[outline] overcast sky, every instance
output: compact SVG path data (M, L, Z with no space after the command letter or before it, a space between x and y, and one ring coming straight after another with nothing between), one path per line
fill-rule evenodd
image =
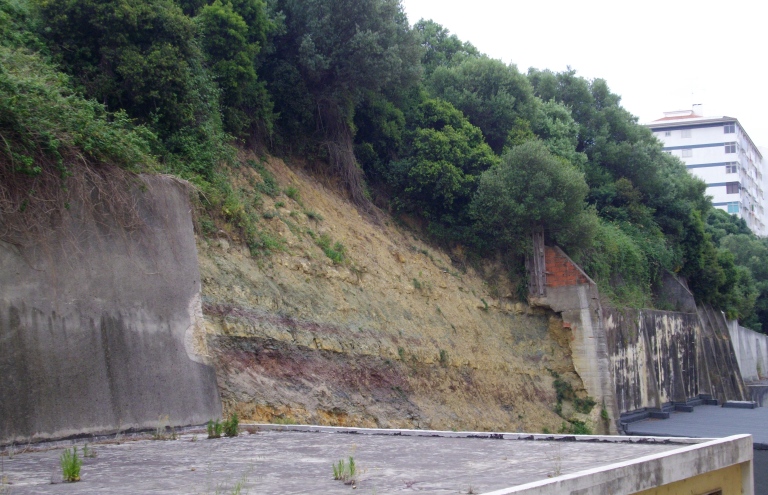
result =
M768 146L768 52L768 4L761 0L744 1L672 0L621 1L611 0L550 1L458 0L401 0L412 25L421 18L432 19L491 57L515 64L522 73L530 67L562 71L569 66L588 79L604 78L613 92L622 96L622 105L643 123L663 117L663 111L689 109L693 103L704 104L704 114L737 117L756 145Z

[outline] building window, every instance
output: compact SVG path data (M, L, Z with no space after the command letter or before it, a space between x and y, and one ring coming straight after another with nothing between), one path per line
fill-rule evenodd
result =
M739 193L739 182L727 182L726 185L726 193L729 194L735 194Z
M726 173L729 174L737 173L737 164L735 163L729 163L727 164L726 165Z
M737 202L729 202L727 205L727 212L731 214L738 214L739 212L739 203Z
M725 146L725 153L728 154L736 153L736 143L727 143Z
M671 131L665 131L665 137L667 137L671 136Z
M692 149L683 149L682 152L682 157L692 157Z
M726 134L735 133L735 124L733 123L729 123L724 126L724 133Z
M691 130L689 129L684 129L682 130L681 131L681 137L684 138L691 138Z

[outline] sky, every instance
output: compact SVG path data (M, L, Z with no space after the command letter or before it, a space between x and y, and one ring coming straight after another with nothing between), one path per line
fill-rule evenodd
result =
M622 97L622 105L643 123L662 118L664 111L690 109L693 104L703 104L705 116L730 116L738 119L755 144L768 147L768 3L758 0L747 1L671 0L620 1L614 0L547 1L471 0L401 0L411 25L421 19L431 19L493 58L515 64L522 73L532 67L560 72L570 67L587 79L601 78L606 80L611 90Z

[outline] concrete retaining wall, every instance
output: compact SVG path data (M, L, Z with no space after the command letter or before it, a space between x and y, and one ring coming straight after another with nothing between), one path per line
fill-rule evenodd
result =
M642 310L605 308L604 313L612 366L611 373L614 381L617 405L621 413L647 407L660 408L666 402L683 402L699 394L696 335L701 332L701 326L697 315L649 310Z
M544 297L531 297L529 300L532 305L545 306L561 314L565 326L571 329L573 338L571 342L572 357L575 369L581 378L588 394L595 399L598 404L604 405L609 416L608 429L612 435L618 432L613 418L618 418L618 411L615 405L613 385L611 379L611 367L608 342L603 323L603 316L597 286L560 248L546 246L545 250L546 268L546 288Z
M581 377L589 394L605 404L607 410L614 418L623 413L645 408L661 409L664 405L675 402L682 403L706 393L721 401L748 399L749 394L741 378L724 316L710 308L697 308L690 292L682 281L669 274L657 295L681 311L618 309L603 306L595 283L559 248L546 246L544 250L544 294L529 297L531 304L546 306L561 314L564 322L573 332L572 349L574 366Z
M146 226L130 232L119 227L97 206L89 209L75 204L64 215L61 227L43 243L23 250L0 242L0 443L35 441L84 434L112 432L132 428L151 428L164 423L175 425L200 424L222 413L213 369L196 353L194 339L195 321L200 314L200 280L188 197L184 187L172 180L148 176L135 194L139 214Z
M748 400L748 393L739 373L733 348L727 334L723 315L709 308L699 309L698 313L684 313L646 310L604 308L604 312L611 364L611 372L616 392L616 402L620 413L646 408L661 408L665 403L684 402L701 394L711 395L722 403L728 400Z
M742 376L745 382L755 382L768 378L768 335L762 334L746 328L739 326L737 321L731 321L727 323L730 337L733 343L735 354Z

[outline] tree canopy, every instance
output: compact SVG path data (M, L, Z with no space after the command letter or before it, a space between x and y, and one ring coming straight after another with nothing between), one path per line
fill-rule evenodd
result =
M40 192L25 179L43 174L65 182L80 155L85 167L100 160L122 168L154 170L177 174L198 184L207 203L243 230L250 246L261 246L253 222L241 214L251 206L241 203L221 164L235 163L238 146L300 157L344 185L352 200L369 212L374 194L377 205L422 218L434 239L482 257L502 253L517 264L525 257L530 229L543 229L548 242L560 244L619 305L664 306L652 295L666 270L686 278L698 301L711 304L753 328L768 328L768 244L751 233L744 222L712 207L704 182L693 177L621 104L604 79L585 79L570 69L560 73L530 68L525 74L512 65L490 58L434 21L421 20L411 25L397 0L0 0L0 129L7 144L0 152L2 182L25 190L1 207L18 212L26 208L30 192Z

